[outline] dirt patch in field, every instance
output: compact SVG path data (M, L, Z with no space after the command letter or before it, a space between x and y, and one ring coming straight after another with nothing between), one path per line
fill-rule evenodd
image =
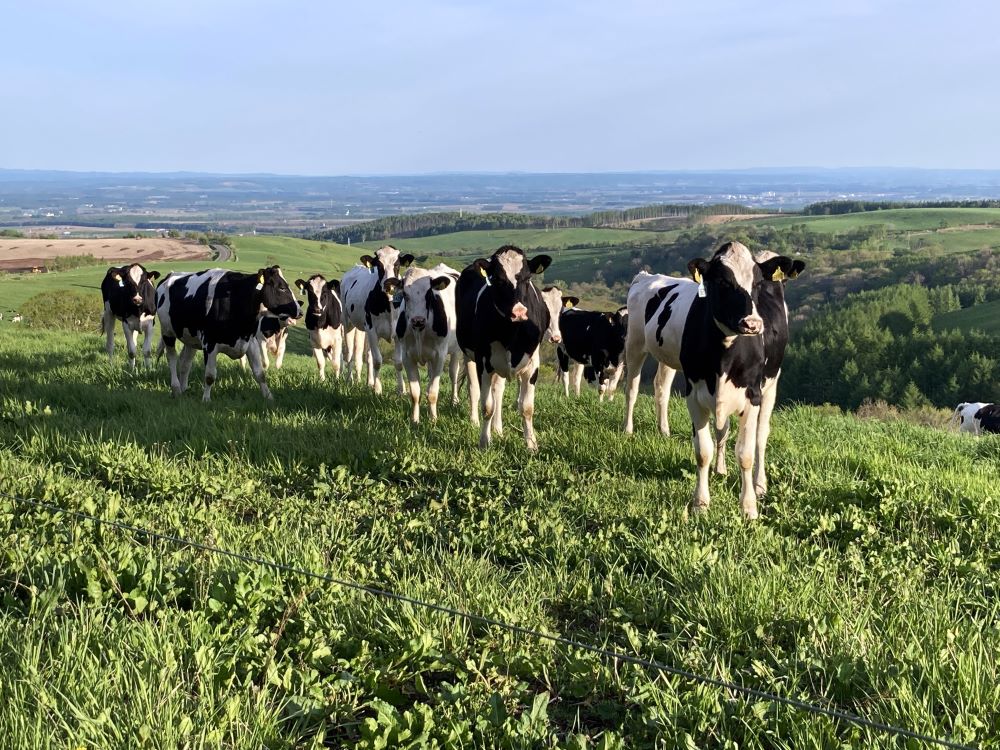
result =
M750 220L762 218L773 218L781 215L770 213L764 213L760 214L714 215L703 216L698 223L709 225L714 225L740 221Z
M164 238L125 239L119 238L87 239L42 239L4 238L0 241L0 271L30 271L36 268L44 269L47 263L56 257L90 255L107 261L111 264L123 264L127 262L138 262L143 263L168 260L193 260L211 258L211 249L195 242Z

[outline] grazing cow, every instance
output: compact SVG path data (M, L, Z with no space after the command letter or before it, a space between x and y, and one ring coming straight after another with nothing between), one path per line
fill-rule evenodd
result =
M323 275L312 275L308 280L297 279L294 285L307 294L308 303L305 316L305 320L314 356L316 360L321 381L325 381L325 359L329 357L335 377L339 377L341 372L343 348L343 308L340 296L340 282L336 280L327 281Z
M525 441L530 452L537 450L537 441L533 427L534 393L539 367L539 347L545 336L553 343L560 342L559 315L564 299L558 289L549 286L540 292L532 281L532 275L543 272L551 262L551 256L543 255L528 259L520 248L508 245L500 248L488 259L479 259L462 270L456 290L458 315L457 338L467 360L472 422L480 423L475 401L479 401L483 414L480 448L488 447L492 432L502 435L502 398L506 379L519 378L518 407L522 415Z
M104 306L102 321L102 330L106 336L106 346L109 362L113 364L114 340L114 319L121 321L131 366L135 371L138 333L141 329L144 335L143 348L144 363L147 368L151 366L151 351L156 309L155 290L152 282L160 276L159 271L148 271L141 265L136 263L108 269L101 284L101 290Z
M572 374L575 395L580 396L581 382L585 374L589 382L597 385L600 402L607 395L610 401L620 377L624 361L624 348L627 320L627 308L623 307L614 312L600 312L575 309L576 298L569 298L569 302L560 315L560 332L563 338L557 348L558 373L563 385L565 395L569 396L569 387Z
M1000 404L987 404L977 411L975 415L975 421L977 422L978 434L985 433L1000 434Z
M381 393L382 389L379 373L382 362L379 340L393 341L391 302L394 293L386 294L385 284L390 281L393 292L399 285L398 278L400 269L408 266L415 260L411 254L401 255L395 247L383 246L373 256L365 255L360 258L360 263L346 272L341 285L344 305L344 322L349 359L349 375L360 381L363 352L367 343L368 359L368 383L376 393ZM402 363L396 361L398 390L403 393ZM353 360L353 373L350 369L350 360Z
M629 319L626 341L627 398L625 432L632 431L632 417L642 365L648 353L672 370L682 370L686 377L687 403L693 426L693 439L698 475L691 506L695 512L709 508L708 474L713 450L710 419L713 415L716 433L725 433L731 414L740 415L736 451L742 477L740 500L743 513L748 519L757 517L756 493L752 475L766 366L764 336L765 322L760 311L762 286L767 281L778 281L793 272L793 260L782 255L757 263L743 244L730 241L719 248L709 261L699 257L687 265L694 280L639 273L632 281L628 297Z
M219 352L238 360L245 354L264 397L271 400L262 359L262 342L301 316L301 307L286 282L278 266L272 266L251 274L215 269L194 273L170 273L163 279L156 291L157 310L162 332L161 348L165 348L170 368L172 391L176 397L186 390L193 358L200 349L205 359L205 383L202 400L209 401L217 370L216 360ZM184 344L178 368L177 339Z
M458 378L462 355L457 343L455 290L460 273L444 264L440 264L431 269L410 268L404 276L395 325L395 335L400 351L400 357L407 375L412 406L411 420L415 425L420 419L420 394L419 365L427 366L428 385L427 396L431 421L437 420L437 403L441 376L446 360L451 357L452 402L458 403Z
M979 435L979 425L976 415L978 411L989 404L985 402L964 402L957 405L949 424L957 424L959 432L969 433L975 435Z

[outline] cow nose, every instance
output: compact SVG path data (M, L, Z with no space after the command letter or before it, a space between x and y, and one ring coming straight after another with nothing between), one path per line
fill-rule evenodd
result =
M133 296L132 301L136 304L141 304L142 300L142 296L138 294L137 294Z
M763 330L763 322L762 318L750 316L743 319L740 323L740 333L751 335L760 334Z
M413 326L416 330L423 330L426 324L426 319L423 317L414 317L410 320Z
M553 334L550 338L550 342L554 344L557 344L561 342L561 335L557 334Z
M513 307L511 317L512 321L527 321L527 307L522 303L518 302Z

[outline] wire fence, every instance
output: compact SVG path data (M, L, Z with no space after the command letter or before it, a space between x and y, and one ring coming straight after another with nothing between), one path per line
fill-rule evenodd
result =
M766 701L901 738L915 740L929 745L962 750L977 750L974 746L936 737L871 719L845 711L784 696L719 678L699 674L654 660L631 655L563 636L549 633L507 622L485 615L467 612L443 605L418 599L404 594L230 550L76 510L40 500L0 492L0 496L18 503L86 520L133 534L133 541L137 542L140 535L149 539L198 550L235 560L313 579L329 584L355 590L376 597L401 602L475 623L493 626L521 635L592 653L611 664L622 663L637 665L645 669L691 682L717 688L758 700Z

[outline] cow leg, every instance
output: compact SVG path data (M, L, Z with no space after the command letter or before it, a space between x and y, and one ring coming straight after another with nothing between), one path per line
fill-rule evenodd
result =
M368 385L374 389L375 394L382 394L382 386L380 378L380 369L382 365L383 358L379 344L379 339L377 334L373 329L367 330L368 358Z
M113 365L113 354L115 346L114 341L114 316L110 309L110 304L106 302L103 314L102 323L102 329L106 335L106 350L109 361L109 365Z
M313 347L312 349L313 355L317 363L319 374L319 378L321 382L325 382L325 353L321 348Z
M396 372L397 382L397 395L404 396L406 391L403 374L403 367L404 369L402 346L400 342L393 340L393 361Z
M217 362L218 352L214 345L207 347L203 350L205 371L204 376L203 402L210 402L211 398L211 388L216 380L217 372ZM252 341L251 347L255 346Z
M608 402L612 401L617 388L624 372L624 364L621 364L615 369L614 374L608 384L606 391Z
M360 329L353 329L346 332L347 340L347 352L346 357L348 365L348 379L352 382L360 383L363 365L364 351L364 331Z
M180 357L178 377L178 389L175 395L179 395L187 390L188 386L190 372L193 364L194 358L198 350L186 344L184 344Z
M472 360L466 360L466 370L468 385L470 408L470 418L473 425L480 426L480 409L481 411L480 396L481 391L480 384L481 377L477 369L476 363Z
M502 419L503 409L503 400L506 383L506 379L496 374L493 383L493 396L494 406L492 419L493 431L498 437L503 436L503 423Z
M687 400L689 413L692 421L693 444L697 470L697 477L695 490L692 497L691 506L692 512L697 513L708 509L710 504L709 485L709 468L712 458L713 443L710 425L710 411L703 408L698 399L696 389L692 389Z
M639 391L641 371L646 358L646 353L639 344L633 347L626 346L626 402L625 417L623 429L626 434L633 434L633 418L635 403Z
M539 361L537 348L532 359L531 366L522 372L520 376L518 405L523 419L523 431L527 448L531 452L535 452L539 449L533 425L535 386L538 377Z
M126 320L122 320L122 329L125 337L130 366L133 372L136 370L137 345L138 337L138 330L133 328Z
M753 473L760 407L754 405L748 401L741 415L736 447L736 452L741 474L741 488L740 501L743 514L746 519L751 520L758 518L757 498L753 481Z
M420 419L420 377L418 364L413 357L406 357L403 362L407 375L409 383L409 391L411 403L411 423L415 425L419 423ZM435 417L432 413L432 419Z
M728 417L723 420L716 423L715 438L715 463L714 470L716 474L723 475L727 474L727 468L725 456L726 445L730 429L730 421Z
M176 338L163 336L161 339L161 345L166 355L169 369L172 394L176 397L181 395L182 390L178 373L178 357L176 349Z
M771 416L775 405L777 392L777 378L769 383L766 383L762 393L760 411L758 416L756 446L754 485L757 495L762 496L767 493L768 484L766 474L765 460L767 445L769 438Z
M570 367L568 353L559 345L556 350L557 358L556 381L562 383L565 397L569 397L569 368Z
M338 380L341 376L343 356L343 333L341 329L336 329L333 334L333 342L327 351L328 355L330 359L334 377Z
M264 370L269 369L270 363L268 352L268 346L265 338L259 341L260 360ZM248 349L255 346L254 342L251 342Z
M669 399L676 370L660 362L654 377L654 401L660 434L670 436L669 419Z
M444 367L446 354L439 356L431 357L428 363L428 389L427 394L430 416L432 422L436 422L437 418L437 405L439 396L440 384Z
M154 318L150 317L149 319L141 322L141 327L143 331L143 345L142 349L143 353L144 365L146 369L152 368L152 342L154 334Z
M493 392L493 384L498 376L494 373L490 373L483 367L480 383L480 403L482 414L482 420L480 442L480 449L488 449L491 440L492 420L494 409L496 405Z
M452 406L458 406L460 403L460 385L461 361L462 355L456 352L452 352L449 356L449 373L451 385L451 396Z
M251 368L252 373L260 388L261 392L265 399L269 400L273 400L273 396L266 382L266 370L261 360L261 350L251 341L247 348L247 358Z
M283 329L278 333L277 344L277 348L275 360L275 365L276 369L281 369L286 348L287 338L287 329Z
M574 394L577 398L580 396L585 367L582 363L573 363L572 367L573 369L573 382Z

